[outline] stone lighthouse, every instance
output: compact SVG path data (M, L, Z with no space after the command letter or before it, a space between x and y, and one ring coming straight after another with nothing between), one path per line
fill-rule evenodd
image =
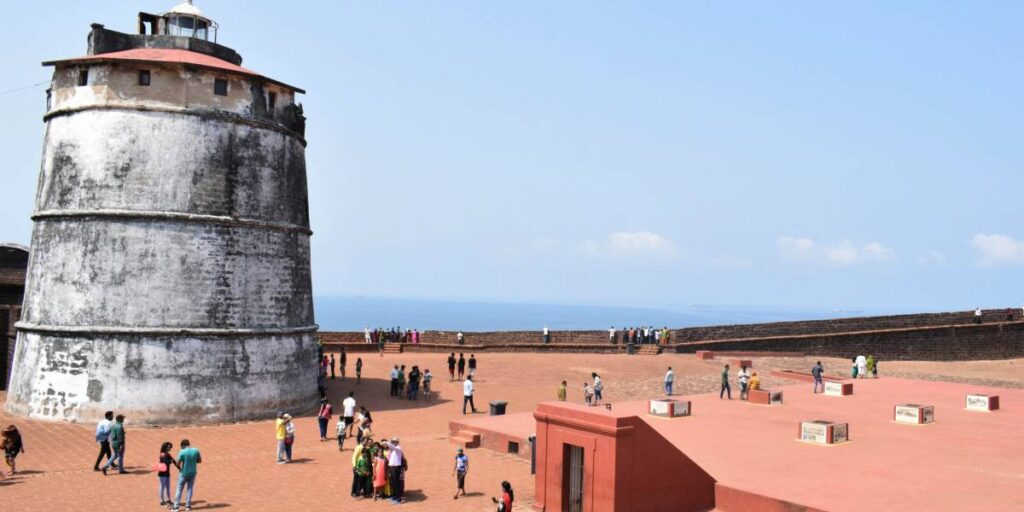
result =
M55 68L44 118L46 127L24 304L7 402L8 411L28 417L68 421L93 421L112 409L139 424L215 422L267 417L280 409L294 411L310 407L316 395L316 329L312 305L303 111L295 96L305 91L244 68L239 53L217 42L218 25L188 1L163 14L139 13L137 34L122 33L92 24L86 56L43 63Z

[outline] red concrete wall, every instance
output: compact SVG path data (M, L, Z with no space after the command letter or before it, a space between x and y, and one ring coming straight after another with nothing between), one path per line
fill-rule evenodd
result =
M632 511L641 512L701 512L714 506L714 481L710 476L637 416L621 416L575 404L551 402L539 404L535 417L537 421L537 468L534 509L541 511L562 511L563 445L568 444L584 447L584 512ZM686 421L682 419L658 421Z
M715 489L715 495L716 509L725 512L827 512L820 509L804 506L783 500L755 494L716 484ZM798 475L793 475L798 478Z

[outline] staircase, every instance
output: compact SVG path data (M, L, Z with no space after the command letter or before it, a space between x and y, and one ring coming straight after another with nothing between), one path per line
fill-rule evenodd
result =
M647 344L643 345L639 345L634 354L641 355L657 355L661 353L662 347L658 345L654 344Z
M449 440L467 449L480 447L480 434L466 430L459 430L456 435L452 436Z
M385 343L384 346L383 352L387 354L398 354L403 352L403 345L400 343Z

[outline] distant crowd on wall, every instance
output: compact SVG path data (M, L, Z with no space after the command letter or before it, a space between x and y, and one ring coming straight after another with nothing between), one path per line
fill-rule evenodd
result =
M662 345L669 344L671 335L670 330L666 327L659 329L649 326L624 328L620 333L613 325L609 330L609 342L612 344L617 344L621 338L621 344L653 344Z
M371 330L368 326L364 328L364 342L376 344L391 343L409 343L418 344L420 341L420 332L416 329L409 329L402 331L400 327L393 327L389 329L379 328Z

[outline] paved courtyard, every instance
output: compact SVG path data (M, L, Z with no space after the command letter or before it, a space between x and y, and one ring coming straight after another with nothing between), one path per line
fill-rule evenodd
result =
M19 457L19 474L0 482L0 505L5 512L56 510L158 510L157 479L152 469L162 442L188 438L204 454L196 486L195 510L228 509L251 511L291 510L310 511L347 509L357 501L349 497L351 444L340 455L334 442L320 443L312 403L309 411L296 411L298 431L293 465L274 464L274 429L271 421L200 427L132 428L131 417L127 421L127 475L104 476L91 470L98 449L93 439L94 425L76 425L28 421L0 412L0 425L15 424L22 431L27 452ZM447 438L448 422L461 416L461 383L448 383L445 361L447 354L407 353L391 355L364 354L363 382L357 386L351 376L356 354L349 355L349 378L329 381L329 395L337 408L348 391L355 390L357 401L372 410L376 437L400 435L410 465L407 477L408 501L400 507L416 510L475 511L494 510L489 497L497 494L500 480L510 480L516 492L516 510L527 510L532 503L533 483L528 461L480 449L469 451L471 468L467 483L468 496L454 501L451 470L454 447ZM569 400L582 401L581 385L596 370L605 381L605 401L637 400L659 395L665 367L672 365L677 374L677 393L716 392L721 361L699 361L692 355L635 356L594 354L481 353L479 357L476 405L485 414L488 400L508 400L510 412L531 411L539 401L554 399L558 381L569 381ZM1004 361L954 362L881 362L881 374L1024 389L1024 359ZM388 396L388 372L393 364L418 365L435 373L435 398L431 402L398 400ZM755 369L762 373L765 386L786 383L767 376L769 369L809 369L815 358L755 358ZM823 362L830 375L847 375L850 361L825 357ZM359 500L359 510L383 510L395 506L387 503Z

